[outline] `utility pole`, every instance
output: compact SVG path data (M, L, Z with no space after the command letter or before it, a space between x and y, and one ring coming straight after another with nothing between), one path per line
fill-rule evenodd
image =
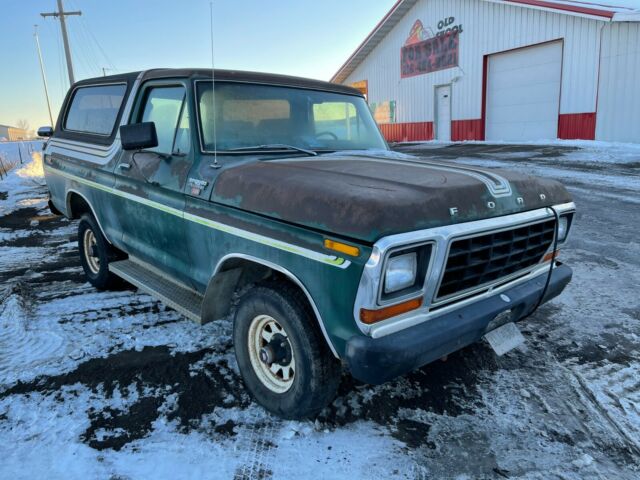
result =
M62 0L57 0L58 11L49 13L40 13L43 18L52 16L60 19L61 30L62 34L67 67L70 84L70 86L75 83L73 69L72 60L66 26L66 16L78 16L83 13L80 11L64 11L63 3Z
M37 27L39 26L34 25L34 34L40 66L43 81L46 100L47 104L51 127L54 126L51 109L47 82L44 67L41 51Z

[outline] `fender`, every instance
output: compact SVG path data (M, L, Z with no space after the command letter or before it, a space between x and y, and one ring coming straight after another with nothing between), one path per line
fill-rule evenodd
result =
M318 324L325 340L335 358L340 359L325 328L321 315L312 297L307 289L301 281L291 272L283 267L266 260L261 259L250 255L238 253L231 253L222 257L218 262L215 268L206 291L203 307L207 301L207 298L213 290L212 285L215 285L215 280L225 262L235 258L249 261L266 267L279 272L286 276L290 280L300 288L305 295L311 306L315 315ZM205 313L203 310L203 323L205 323Z
M71 213L70 202L71 193L77 194L79 196L86 202L90 209L93 216L96 220L103 236L110 245L112 245L112 243L108 238L101 224L99 217L96 215L95 210L90 202L85 195L74 189L67 189L66 195L65 206L68 219Z

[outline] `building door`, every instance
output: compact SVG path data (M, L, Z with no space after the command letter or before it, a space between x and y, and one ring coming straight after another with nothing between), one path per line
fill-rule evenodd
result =
M451 85L436 86L435 97L436 139L439 141L451 141Z
M545 140L557 138L562 66L562 42L558 41L519 49L489 56L487 67L486 128L486 140L522 141L531 140Z

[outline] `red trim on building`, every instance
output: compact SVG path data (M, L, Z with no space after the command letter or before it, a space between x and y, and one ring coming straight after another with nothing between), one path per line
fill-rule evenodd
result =
M411 123L406 123L384 124L379 125L381 131L387 141L394 142L426 141L434 139L434 133L433 122L413 122Z
M604 10L567 4L560 4L553 2L541 0L505 0L506 2L540 7L588 15L603 17L611 19L615 14L615 12L608 10Z
M558 129L558 139L574 139L595 140L596 122L596 112L592 113L564 114L559 114Z
M482 119L472 119L470 120L453 120L451 123L451 140L455 142L469 140L484 140L484 123Z
M481 113L481 120L482 124L481 129L481 136L480 140L486 140L486 111L487 99L488 77L488 63L489 55L484 55L483 60L482 98Z

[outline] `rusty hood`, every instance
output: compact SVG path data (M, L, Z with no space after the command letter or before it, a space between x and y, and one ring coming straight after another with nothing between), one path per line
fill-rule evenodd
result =
M371 243L387 235L506 215L572 201L570 195L560 183L509 171L478 168L450 162L426 160L411 156L388 153L377 155L365 155L344 153L305 158L266 160L243 164L224 170L216 180L211 201L337 235Z

